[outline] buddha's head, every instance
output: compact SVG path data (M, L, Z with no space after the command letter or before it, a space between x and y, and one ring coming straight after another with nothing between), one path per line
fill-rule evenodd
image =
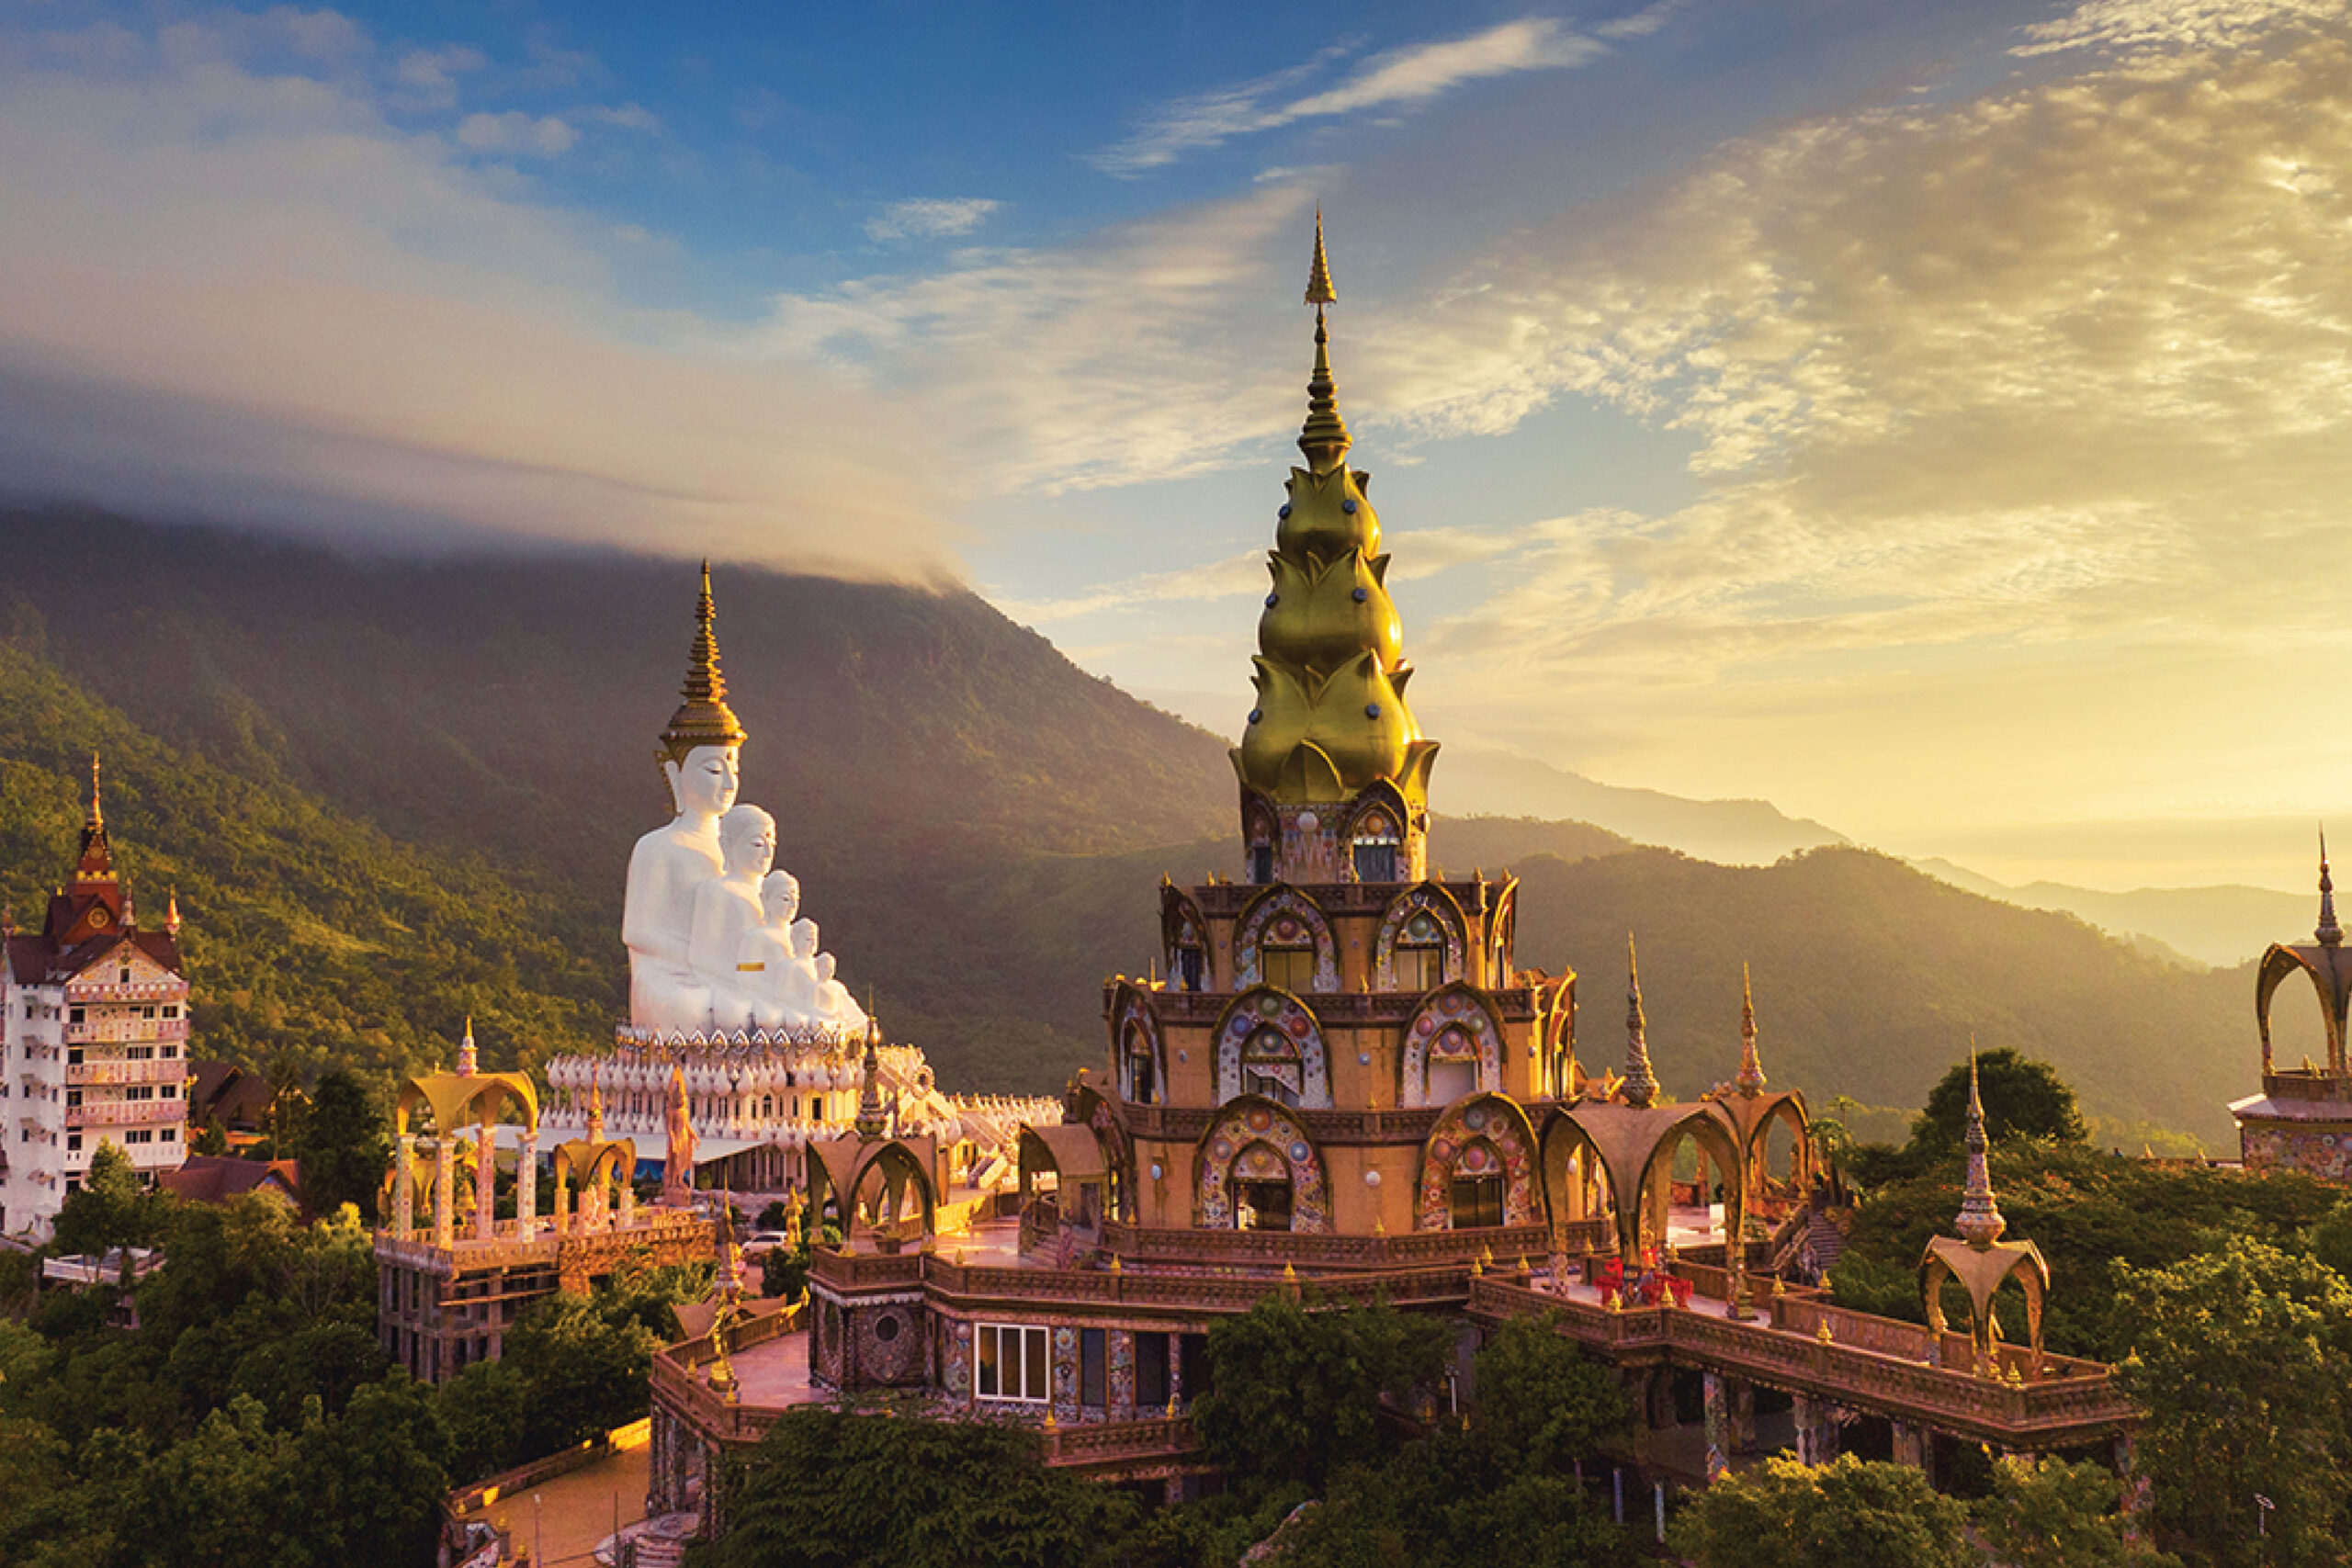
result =
M739 746L731 744L695 746L685 751L683 761L673 756L663 759L662 769L672 789L674 809L681 815L717 817L728 811L734 804L739 783Z
M789 927L797 916L801 899L800 888L796 877L789 871L770 871L763 880L761 886L761 899L764 922L772 926Z
M816 972L820 983L832 981L837 969L837 960L834 954L828 953L816 954L815 963Z
M737 805L724 814L718 829L724 872L730 878L746 877L755 881L768 874L775 851L775 824L772 816L757 806Z
M820 933L818 924L811 919L802 919L794 922L790 929L791 950L799 958L812 958L817 954Z

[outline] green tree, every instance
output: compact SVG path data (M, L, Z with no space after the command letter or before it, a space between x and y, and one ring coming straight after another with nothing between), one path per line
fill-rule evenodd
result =
M1136 1521L1136 1505L1123 1494L1046 1470L1031 1434L1020 1428L846 1413L820 1406L787 1411L745 1461L726 1504L729 1533L696 1556L697 1568L1075 1568L1113 1561L1113 1547Z
M305 1504L287 1484L293 1438L271 1429L259 1402L241 1396L208 1416L194 1436L157 1454L125 1489L114 1562L129 1568L247 1568L256 1542L280 1540L293 1529Z
M364 1221L374 1223L376 1196L391 1155L385 1119L365 1084L349 1069L337 1067L320 1075L308 1105L300 1111L298 1146L305 1202L314 1213L330 1213L345 1202L356 1204Z
M1977 1505L1977 1520L1987 1545L2009 1568L2155 1568L2175 1561L2144 1546L2126 1542L2119 1506L2119 1477L2097 1464L2007 1455L1994 1464L1994 1493Z
M2087 1132L2074 1092L2050 1064L2027 1057L2013 1048L2002 1047L1977 1055L1976 1067L1988 1136L1996 1144L2012 1139L2044 1139L2073 1144L2087 1142ZM1913 1146L1929 1153L1958 1148L1962 1142L1971 1077L1968 1063L1955 1065L1930 1091L1921 1115L1913 1122Z
M147 1247L160 1239L167 1223L166 1200L142 1190L129 1156L110 1140L101 1139L80 1188L67 1196L53 1224L52 1242L57 1253L96 1255L115 1247Z
M1912 1467L1861 1461L1848 1454L1826 1466L1808 1466L1786 1458L1771 1458L1757 1470L1724 1476L1692 1498L1674 1525L1675 1550L1704 1568L1962 1568L1978 1562L1964 1535L1968 1514L1962 1504L1936 1494L1921 1472Z
M2121 1386L2150 1412L2136 1445L2136 1461L2154 1482L2154 1507L2165 1538L2218 1564L2253 1564L2261 1560L2256 1495L2277 1504L2267 1526L2273 1562L2335 1562L2346 1512L2340 1475L2352 1461L2344 1369L2352 1363L2352 1284L2322 1263L2256 1241L2235 1237L2222 1248L2164 1269L2126 1272L2118 1309L2139 1325L2132 1352L2119 1371Z
M340 1420L311 1422L298 1439L288 1465L288 1498L299 1499L299 1513L281 1528L307 1549L308 1561L326 1568L412 1568L433 1558L440 1497L449 1485L450 1434L431 1391L414 1383L398 1369L384 1380L357 1390Z
M1443 1324L1399 1313L1384 1303L1343 1309L1321 1308L1278 1292L1264 1298L1248 1313L1218 1322L1209 1334L1211 1389L1192 1402L1193 1419L1205 1449L1229 1473L1261 1481L1288 1481L1318 1487L1336 1463L1374 1453L1382 1447L1375 1418L1384 1394L1401 1395L1438 1376L1451 1337Z
M1506 1319L1476 1354L1475 1363L1478 1428L1494 1449L1515 1466L1537 1473L1561 1473L1622 1432L1632 1420L1633 1406L1611 1372L1558 1333L1555 1314Z

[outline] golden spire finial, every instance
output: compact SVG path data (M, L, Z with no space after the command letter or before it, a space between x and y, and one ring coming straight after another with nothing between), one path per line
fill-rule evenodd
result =
M1305 303L1319 307L1336 302L1336 294L1330 278L1326 253L1321 215L1319 206L1317 210L1314 247L1309 277L1305 297Z
M1988 1141L1980 1095L1976 1042L1972 1033L1970 1047L1970 1086L1965 1127L1966 1174L1963 1201L1954 1227L1964 1240L1981 1250L1998 1240L2007 1225L1998 1210L1989 1177Z
M1744 1094L1752 1096L1761 1091L1766 1082L1757 1046L1757 1030L1748 964L1743 960L1742 974L1743 987L1741 1028L1742 1044L1742 1061L1734 1085Z
M88 825L93 829L103 828L103 818L100 800L100 754L94 750L91 760L91 789Z
M1352 442L1336 406L1336 388L1329 363L1325 308L1337 300L1328 267L1318 208L1314 252L1306 301L1316 308L1315 364L1308 386L1309 412L1298 443L1315 473L1325 474L1338 467Z
M680 692L684 700L662 735L663 757L683 764L693 750L706 746L733 747L741 745L746 735L725 701L727 692L714 632L715 606L711 590L709 562L703 560L696 614L697 628L691 647L688 671Z
M1653 1103L1659 1087L1649 1059L1645 1039L1645 1021L1639 987L1637 960L1633 933L1628 934L1629 969L1626 1069L1622 1092L1626 1104L1645 1109Z
M2338 923L2333 899L2333 888L2324 826L2320 829L2320 882L2321 903L2319 923L2315 931L2315 939L2323 945L2332 947L2341 945L2344 932Z

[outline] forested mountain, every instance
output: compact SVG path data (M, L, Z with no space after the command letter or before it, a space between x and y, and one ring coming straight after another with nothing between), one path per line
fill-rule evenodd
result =
M147 920L178 886L198 998L199 1051L311 1066L345 1058L380 1071L435 1055L471 1011L490 1062L531 1061L607 1036L626 979L616 929L628 848L665 809L652 739L673 708L691 629L692 569L614 556L371 562L204 528L152 526L85 513L0 513L0 887L25 917L67 865L91 749L107 752L108 821ZM777 814L782 850L850 984L959 1085L1050 1088L1100 1055L1100 978L1148 968L1158 944L1157 880L1238 871L1232 779L1221 742L1095 680L967 592L842 583L722 566L715 581L730 700L749 730L743 797ZM1753 962L1769 1069L1777 1082L1881 1105L1912 1105L1975 1034L2059 1064L2095 1116L2228 1139L2224 1102L2254 1087L2250 977L2242 970L2195 976L2142 957L2066 916L2021 910L1946 886L1883 857L1834 847L1753 869L1713 865L1573 822L1441 818L1431 839L1436 864L1521 874L1521 961L1581 972L1580 1051L1597 1066L1621 1054L1624 933L1640 934L1652 1047L1670 1089L1692 1096L1733 1070L1740 960ZM1432 799L1450 804L1441 756Z

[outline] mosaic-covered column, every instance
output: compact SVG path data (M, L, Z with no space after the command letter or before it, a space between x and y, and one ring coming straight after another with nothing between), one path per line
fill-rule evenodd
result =
M1915 1423L1895 1420L1893 1424L1893 1459L1895 1463L1913 1469L1928 1470L1932 1452L1932 1434L1928 1429Z
M537 1170L538 1127L534 1122L526 1128L518 1154L517 1188L517 1218L516 1234L518 1238L527 1240L537 1232Z
M493 1129L489 1122L479 1125L475 1148L476 1180L475 1238L487 1242L494 1237L496 1215L495 1193L497 1167Z
M1815 1465L1829 1463L1837 1457L1840 1444L1839 1426L1834 1405L1815 1397L1801 1393L1795 1396L1793 1411L1796 1429L1797 1456L1801 1462Z
M412 1239L414 1227L414 1196L411 1172L416 1140L403 1131L399 1136L394 1176L394 1210L392 1224L395 1235L403 1241Z
M454 1201L455 1153L453 1140L444 1134L426 1141L425 1147L434 1158L434 1242L436 1248L448 1249L454 1246Z

